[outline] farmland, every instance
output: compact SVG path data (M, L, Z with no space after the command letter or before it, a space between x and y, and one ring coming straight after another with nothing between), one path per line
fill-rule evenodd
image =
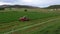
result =
M0 13L0 34L60 34L60 11L59 10L51 11L48 9L28 9L28 11L26 12L24 12L24 9L19 9L21 10L4 10L6 11L2 10ZM28 16L26 17L30 18L30 21L24 21L26 22L19 21L19 18L23 16Z

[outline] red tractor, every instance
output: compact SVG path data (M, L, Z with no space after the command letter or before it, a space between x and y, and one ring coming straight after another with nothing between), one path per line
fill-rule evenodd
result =
M22 17L18 20L21 21L30 21L28 20L30 19L25 16Z

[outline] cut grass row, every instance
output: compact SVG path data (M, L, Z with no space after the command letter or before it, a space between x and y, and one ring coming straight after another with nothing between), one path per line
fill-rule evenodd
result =
M27 27L28 29L19 30L12 33L14 34L14 33L18 34L16 33L21 34L49 34L47 33L51 34L55 34L56 32L53 31L58 30L57 28L59 28L60 24L59 26L60 22L60 18L58 19L56 19L47 23L34 27L30 28ZM59 31L60 33L60 30ZM46 32L47 31L49 32Z
M13 22L12 22L8 24L2 24L4 25L0 27L0 28L1 32L0 30L1 33L6 32L13 30L20 28L27 26L32 25L39 23L46 21L50 19L53 19L54 17L51 17L51 18L39 19L35 21L31 21L25 22L15 22L17 21ZM57 17L55 17L55 18L56 18ZM10 25L9 26L9 24L10 24ZM6 26L5 27L5 25L6 25Z
M0 28L1 32L0 30L1 34L3 32L7 32L13 30L24 27L32 25L39 23L46 21L50 19L53 19L55 17L51 17L51 18L39 19L34 21L22 22L15 22L17 21L13 22L12 22L8 24L3 24Z
M36 24L41 23L41 22L36 22L38 23L33 23L29 25L29 23L27 26L23 26L25 27ZM45 21L41 21L43 22L56 18L56 17L53 18L45 19ZM17 30L15 29L20 29L18 28L14 29ZM26 24L27 24L27 23L26 22ZM14 31L14 30L13 30L13 31Z
M56 20L48 23L53 23L48 25L50 25L50 26L43 28L39 30L39 29L36 31L32 33L35 34L60 34L60 19Z

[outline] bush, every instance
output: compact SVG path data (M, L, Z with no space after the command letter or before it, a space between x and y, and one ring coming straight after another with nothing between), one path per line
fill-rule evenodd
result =
M0 10L4 10L6 8L0 8Z

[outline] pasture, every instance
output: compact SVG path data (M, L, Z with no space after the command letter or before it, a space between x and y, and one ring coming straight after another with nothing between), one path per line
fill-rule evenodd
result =
M24 9L19 9L17 10L2 10L0 13L0 34L60 34L60 11L59 10L55 10L51 11L48 9L28 9L28 11L26 12L24 12ZM30 18L30 21L24 21L26 22L19 21L19 18L23 16L28 16L26 17Z

